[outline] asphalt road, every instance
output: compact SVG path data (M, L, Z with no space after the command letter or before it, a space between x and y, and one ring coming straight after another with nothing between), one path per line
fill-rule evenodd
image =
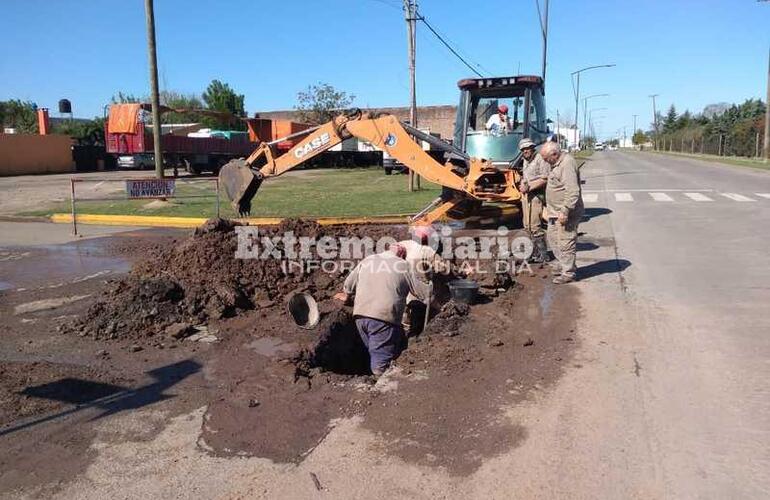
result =
M443 469L404 462L383 451L384 436L371 434L355 419L341 419L301 464L289 466L255 458L222 459L202 452L196 441L204 422L202 410L168 420L159 410L138 411L111 419L104 429L124 428L137 431L160 424L164 431L154 439L117 438L105 430L91 446L95 459L86 472L57 493L62 498L191 496L205 491L220 497L311 498L326 494L341 498L770 498L770 321L766 312L770 297L770 173L682 158L642 153L603 152L595 154L582 170L588 221L580 225L579 282L566 285L578 298L579 311L555 302L549 306L579 316L575 331L576 351L555 386L535 389L524 403L508 404L506 414L525 437L519 445L489 460L469 476L456 476ZM319 476L324 492L317 491L309 473Z
M554 414L575 429L550 431L561 438L552 444L563 454L578 453L581 459L561 457L576 470L592 471L591 482L572 474L552 485L542 484L553 493L579 492L591 496L630 496L684 498L767 498L770 493L770 396L767 381L770 376L770 319L767 314L770 297L770 173L674 157L642 153L600 152L583 168L584 196L591 220L580 227L585 232L579 262L584 280L576 287L581 290L584 373L567 374L555 397ZM546 470L541 477L560 477Z

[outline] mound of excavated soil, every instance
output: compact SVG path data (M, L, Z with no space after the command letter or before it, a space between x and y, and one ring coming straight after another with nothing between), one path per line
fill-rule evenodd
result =
M212 219L196 230L192 236L185 240L148 248L146 258L135 265L129 276L112 284L102 299L92 306L86 315L72 324L70 329L84 336L109 339L122 338L143 339L162 335L179 339L193 332L192 326L235 315L244 310L267 308L280 303L288 293L297 290L306 290L318 300L327 299L338 290L344 277L340 270L330 273L324 270L282 265L281 259L236 259L238 240L235 223L219 219ZM287 220L273 228L259 228L259 237L276 237L292 231L295 237L357 237L369 236L376 239L383 236L406 237L406 230L373 226L337 226L321 227L315 222L300 220ZM285 256L285 250L279 243L275 250ZM316 257L316 247L311 247L311 254Z

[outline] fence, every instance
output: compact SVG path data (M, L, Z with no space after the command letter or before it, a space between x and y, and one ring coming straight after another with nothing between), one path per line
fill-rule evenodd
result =
M74 234L78 234L77 229L78 216L86 215L112 216L116 219L134 216L195 217L220 217L220 196L219 181L217 177L144 178L117 178L106 177L84 179L70 178L70 212Z
M659 151L722 156L728 156L754 158L761 158L763 153L763 136L758 133L750 138L743 135L727 134L705 137L682 137L661 135L655 143L655 149Z

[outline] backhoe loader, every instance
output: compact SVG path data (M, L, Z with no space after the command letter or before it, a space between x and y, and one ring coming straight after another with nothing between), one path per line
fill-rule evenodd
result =
M540 117L534 121L530 109L540 108L542 101L542 81L537 77L523 77L538 79L517 81L521 76L494 79L462 80L459 85L462 91L459 119L463 137L458 148L400 121L393 115L376 116L356 110L340 115L329 122L280 139L280 141L305 137L288 151L277 157L273 148L274 142L261 144L248 158L231 161L220 170L219 179L235 209L242 217L249 214L252 200L264 180L282 174L351 137L368 142L391 156L427 180L443 187L442 195L413 217L411 221L412 225L428 225L452 212L460 213L479 208L483 202L517 203L522 197L517 188L520 178L519 173L514 167L518 159L518 139L531 133L538 135L541 131L535 126L545 122L542 111L536 114ZM521 129L502 139L478 134L468 128L482 119L483 109L497 109L490 105L507 96L520 101L524 109ZM433 146L446 152L446 161L443 165L427 154L415 139L428 142ZM482 144L490 148L488 159L469 156L465 151L482 153Z

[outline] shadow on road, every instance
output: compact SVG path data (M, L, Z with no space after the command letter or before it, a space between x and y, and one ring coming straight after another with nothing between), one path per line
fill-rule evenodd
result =
M179 362L164 366L147 372L155 381L135 389L74 378L64 378L54 382L26 388L20 393L28 396L49 399L79 406L67 410L10 426L0 431L1 436L89 409L98 409L103 411L89 420L97 420L119 412L139 408L174 397L164 392L184 379L200 371L202 365L193 360L184 360Z
M576 245L576 250L579 252L597 250L595 249L601 248L597 244L593 242L589 242L579 241Z
M596 217L604 215L608 215L612 213L611 209L603 207L593 207L589 208L585 208L581 223L582 222L586 222Z
M623 259L611 259L603 261L597 262L586 266L579 267L577 271L577 277L579 280L583 280L598 276L605 274L620 273L632 265L630 261Z

